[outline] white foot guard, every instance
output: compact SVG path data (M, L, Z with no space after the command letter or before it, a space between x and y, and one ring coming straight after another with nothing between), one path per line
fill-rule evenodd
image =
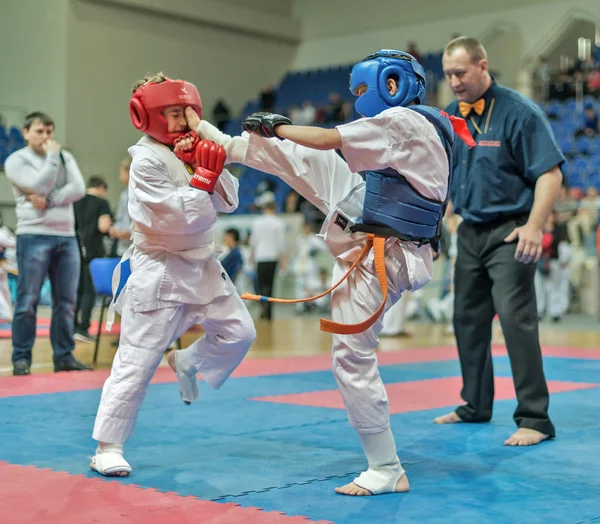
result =
M178 379L180 394L183 401L189 405L189 404L198 400L200 393L198 380L195 372L191 375L186 374L183 372L184 366L182 361L181 363L182 351L175 351L175 362L176 374Z
M369 491L374 495L396 492L396 485L405 473L404 469L401 467L399 459L395 458L397 463L379 467L370 466L367 471L361 473L359 477L356 478L352 481L358 486Z
M91 458L90 468L104 476L115 476L119 477L129 476L132 470L130 465L123 457L123 444L104 444L101 448L100 444L96 450L96 454Z
M396 492L396 485L405 472L396 453L396 448L394 438L390 428L380 433L369 434L359 433L362 446L369 464L368 470L360 474L353 482L358 486L369 491L374 495Z

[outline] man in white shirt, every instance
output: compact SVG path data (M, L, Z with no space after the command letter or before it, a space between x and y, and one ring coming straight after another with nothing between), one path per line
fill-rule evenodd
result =
M250 239L251 257L256 262L257 282L258 292L266 296L271 296L274 280L278 265L285 270L286 259L285 254L285 232L286 226L284 221L276 215L276 205L274 201L269 201L262 206L263 215L253 222ZM272 320L272 304L268 302L261 303L262 309L261 318L270 321Z
M12 327L13 355L13 375L30 375L32 351L36 336L37 307L44 278L49 277L52 286L53 297L50 339L53 350L54 371L76 371L93 369L74 358L74 320L78 280L80 268L80 256L74 226L73 204L85 195L85 183L74 157L54 140L54 121L42 111L28 114L23 128L27 146L11 154L5 162L6 175L12 187L16 202L17 224L17 261L19 270L16 302Z

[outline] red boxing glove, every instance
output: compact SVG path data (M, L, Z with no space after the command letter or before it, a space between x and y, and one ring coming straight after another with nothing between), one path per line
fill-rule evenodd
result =
M174 140L173 143L176 147L179 142L190 138L194 140L188 148L174 151L175 155L185 164L191 166L194 170L196 167L196 148L200 141L200 139L194 131L191 131L186 134Z
M189 184L194 188L206 191L212 195L218 178L222 172L225 161L227 156L224 147L210 140L200 140L196 148L196 161L197 165L193 176Z

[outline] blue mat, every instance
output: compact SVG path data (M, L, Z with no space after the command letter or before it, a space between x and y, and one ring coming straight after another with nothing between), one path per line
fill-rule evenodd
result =
M431 423L433 416L448 412L447 408L392 415L392 424L400 457L410 477L411 493L363 498L335 496L332 489L352 480L366 465L359 443L342 410L259 402L249 397L334 389L336 384L329 371L288 375L232 379L217 393L204 385L199 402L189 407L180 402L176 384L152 385L140 413L136 435L127 443L127 457L135 468L132 478L111 480L223 502L230 502L345 524L401 522L451 523L584 523L600 518L600 424L600 388L560 393L551 397L551 414L557 427L558 439L529 448L507 448L501 442L515 430L512 415L516 400L497 401L492 424L440 426ZM101 391L95 390L0 399L0 459L15 464L32 465L92 476L86 457L94 452L91 432ZM456 361L384 366L381 373L387 384L458 375ZM600 361L548 358L545 363L547 379L600 383ZM510 376L508 358L500 357L493 362L498 376Z

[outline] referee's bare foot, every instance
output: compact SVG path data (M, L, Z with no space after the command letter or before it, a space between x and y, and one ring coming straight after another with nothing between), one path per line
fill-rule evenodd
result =
M527 428L520 428L504 442L504 445L511 446L530 446L535 445L549 438L549 435L541 433L539 431Z
M353 496L370 496L374 494L372 492L359 486L353 482L338 488L335 488L335 492L338 494ZM394 492L397 493L401 493L408 492L410 488L409 482L406 473L397 481Z
M432 421L436 424L452 424L456 423L463 422L460 418L455 411L452 412L442 416L437 417Z

